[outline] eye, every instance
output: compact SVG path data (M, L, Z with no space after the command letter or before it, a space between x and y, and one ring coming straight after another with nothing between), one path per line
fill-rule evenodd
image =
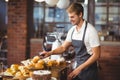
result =
M70 19L74 18L74 16L69 16Z

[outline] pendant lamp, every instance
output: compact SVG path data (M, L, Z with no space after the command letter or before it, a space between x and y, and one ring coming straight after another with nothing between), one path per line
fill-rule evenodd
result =
M5 0L7 2L10 0Z
M69 6L70 2L69 0L59 0L57 4L57 7L61 9L67 8Z
M58 0L45 0L46 3L50 6L55 6L57 4Z
M37 2L42 2L46 0L44 0L34 0Z

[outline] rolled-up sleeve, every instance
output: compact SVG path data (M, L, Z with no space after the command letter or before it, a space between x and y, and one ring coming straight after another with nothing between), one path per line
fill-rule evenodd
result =
M95 47L100 45L100 43L97 31L93 28L91 32L90 30L91 33L89 35L89 42L91 47Z

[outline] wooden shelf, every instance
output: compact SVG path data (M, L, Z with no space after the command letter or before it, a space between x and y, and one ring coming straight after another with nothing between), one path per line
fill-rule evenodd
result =
M1 58L0 56L0 61L6 61L8 59L6 58Z

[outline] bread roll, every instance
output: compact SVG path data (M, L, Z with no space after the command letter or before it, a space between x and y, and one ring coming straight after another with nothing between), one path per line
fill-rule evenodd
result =
M47 63L48 68L49 67L56 66L58 64L56 60L49 60Z
M30 60L34 63L38 63L36 62L41 58L38 56L34 56L32 60Z
M19 65L17 64L12 64L10 67L10 69L14 71L18 71L18 69Z
M38 63L35 64L35 69L44 69L44 64Z
M16 71L15 78L18 78L23 77L23 73L22 75L21 71L18 71L17 73Z
M9 76L13 76L12 70L9 68L7 68L5 72L4 73L4 74Z
M29 68L27 69L34 69L35 67L35 63L31 63L25 67Z
M39 64L44 65L45 63L45 61L41 59L38 61Z

